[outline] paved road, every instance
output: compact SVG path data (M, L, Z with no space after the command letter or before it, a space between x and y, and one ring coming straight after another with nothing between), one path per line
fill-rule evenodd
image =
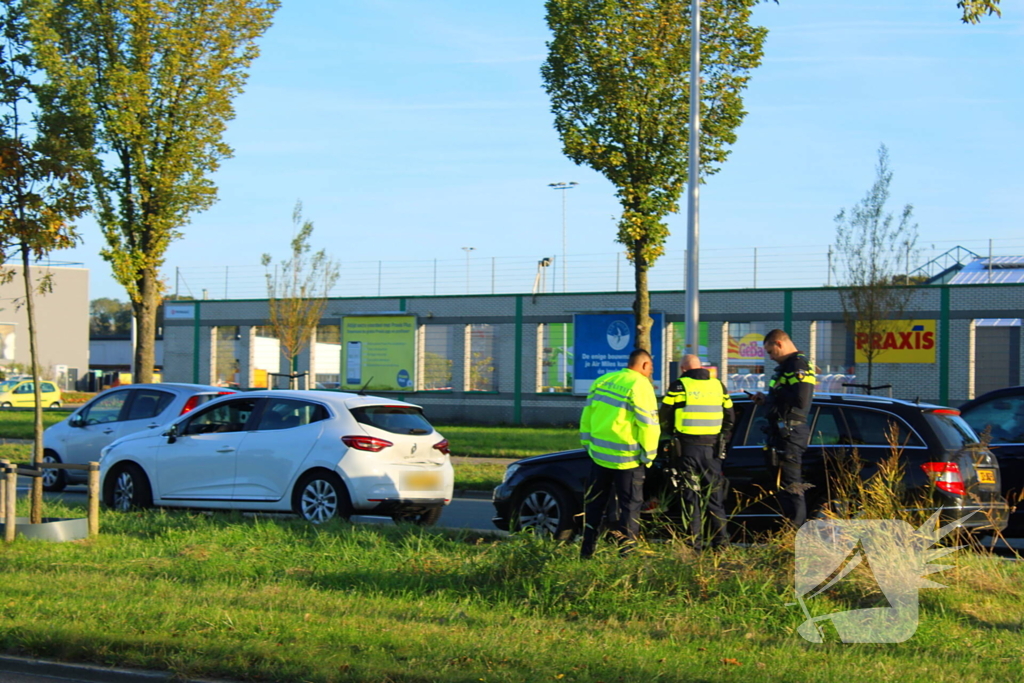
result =
M468 529L505 534L493 526L491 519L494 509L489 499L469 498L456 498L444 509L438 526L456 529ZM47 499L58 499L68 503L84 505L87 501L86 487L72 486L60 493L45 493ZM352 520L358 523L393 523L390 518L363 516L355 516ZM19 496L26 495L29 490L28 486L19 486Z

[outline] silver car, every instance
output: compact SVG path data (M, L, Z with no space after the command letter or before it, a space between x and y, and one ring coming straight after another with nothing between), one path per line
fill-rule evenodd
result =
M49 427L44 434L44 462L82 464L99 460L101 450L120 437L150 429L155 429L215 398L236 392L215 386L192 384L161 383L157 384L134 384L111 388L101 393L60 422ZM43 481L44 491L60 491L70 484L86 483L88 473L79 471L44 469Z

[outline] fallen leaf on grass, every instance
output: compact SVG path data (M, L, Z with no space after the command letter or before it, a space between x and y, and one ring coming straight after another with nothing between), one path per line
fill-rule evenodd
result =
M743 664L735 658L724 658L719 661L724 664L729 665L733 665L738 666Z

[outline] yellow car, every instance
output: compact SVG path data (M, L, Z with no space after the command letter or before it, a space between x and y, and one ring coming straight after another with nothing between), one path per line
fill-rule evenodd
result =
M10 380L0 382L0 408L21 407L35 407L34 383L30 380ZM43 407L57 408L61 406L62 392L54 382L41 381L41 399Z

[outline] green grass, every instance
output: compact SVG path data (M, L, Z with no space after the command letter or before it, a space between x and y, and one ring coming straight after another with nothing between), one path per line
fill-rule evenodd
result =
M803 616L791 606L792 556L787 541L700 557L673 543L650 546L645 554L622 559L603 545L592 562L579 562L576 548L521 536L500 540L468 533L335 522L320 528L289 519L149 511L129 514L102 513L102 536L92 541L56 544L20 540L0 552L4 590L0 605L0 649L29 656L169 670L182 677L219 676L258 681L388 681L392 683L566 681L836 682L967 683L1013 679L1024 662L1024 565L961 552L945 561L956 566L935 578L950 588L922 591L921 629L908 643L885 645L810 644L794 634ZM827 599L834 608L862 607L861 598L841 594ZM82 515L82 510L50 508L47 515Z
M492 463L468 464L459 463L454 464L455 490L473 490L490 491L501 483L506 467L502 464Z
M34 430L34 413L30 410L0 410L0 438L23 439L33 439ZM69 414L69 410L53 410L47 409L43 411L44 428L60 422Z
M565 450L580 448L578 429L572 428L553 428L493 426L451 426L435 426L450 442L451 452L455 455L483 457L519 458Z

